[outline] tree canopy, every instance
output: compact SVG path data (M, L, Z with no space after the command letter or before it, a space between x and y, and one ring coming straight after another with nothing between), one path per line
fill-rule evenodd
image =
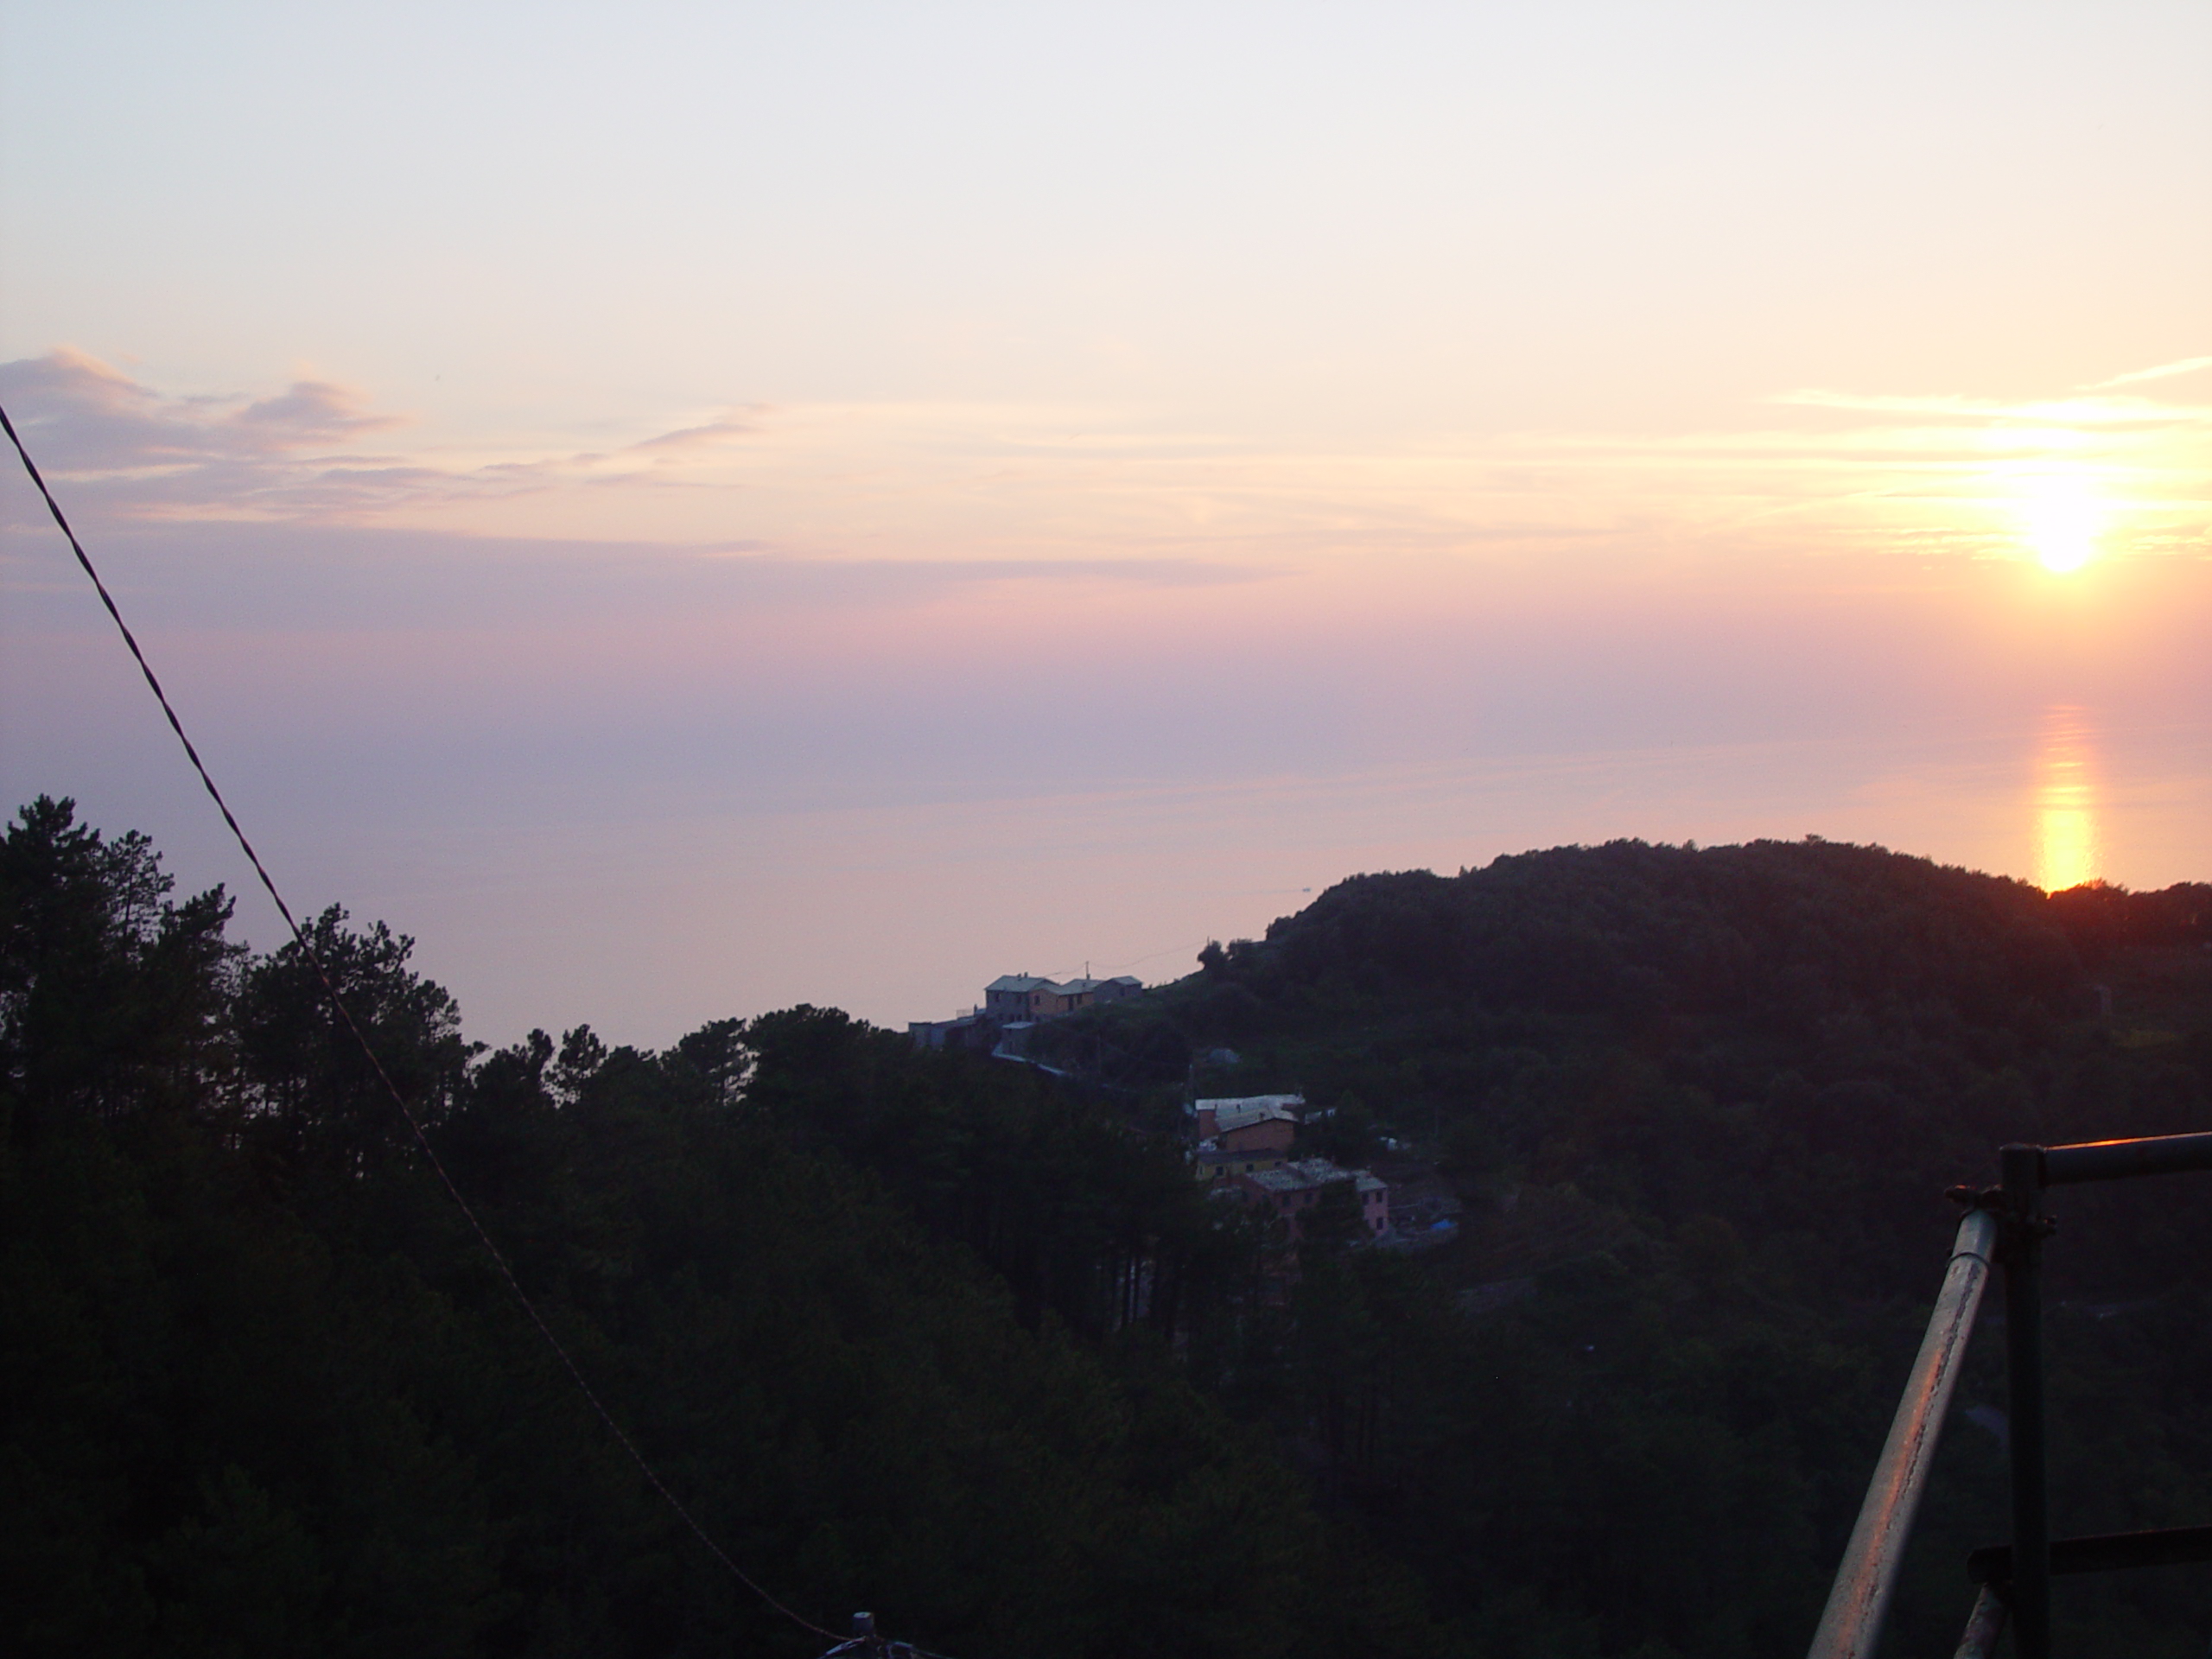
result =
M409 939L329 910L312 924L314 945L527 1290L614 1414L713 1536L779 1597L832 1630L864 1606L896 1634L955 1654L1330 1654L1352 1628L1434 1637L1411 1575L1338 1535L1262 1437L1189 1384L1157 1340L1106 1308L1112 1250L1151 1192L1189 1220L1189 1184L1150 1147L1050 1107L1031 1078L923 1060L898 1040L817 1010L705 1027L661 1054L604 1046L585 1029L483 1052L461 1041L452 998L412 970ZM331 1012L296 945L252 961L224 943L221 893L174 902L149 847L77 825L67 803L40 800L8 830L0 882L0 1314L7 1322L0 1489L0 1588L23 1651L85 1655L814 1653L829 1643L779 1619L720 1568L646 1486L524 1320ZM1077 1190L1069 1173L1089 1160L1108 1186Z
M1696 850L1624 843L1341 883L1259 939L1210 947L1185 982L1038 1030L1065 1076L914 1046L831 1009L717 1020L652 1053L575 1030L480 1046L399 933L327 910L309 937L446 1167L590 1384L713 1538L786 1604L833 1630L853 1611L957 1659L1046 1654L1325 1656L1401 1649L1496 1659L1750 1659L1807 1639L1942 1270L1951 1181L1986 1178L1998 1143L2205 1128L2212 1120L2212 888L2055 894L1871 849L1811 842ZM818 1653L824 1646L735 1583L651 1489L520 1312L295 945L256 957L231 942L220 891L179 899L142 836L105 837L41 798L0 837L0 1582L23 1652L103 1655ZM2056 1523L2079 1533L2212 1520L2212 1196L2185 1184L2068 1195L2050 1255ZM1193 1181L1178 1141L1185 1085L1212 1094L1299 1090L1328 1107L1307 1147L1450 1191L1459 1236L1420 1254L1363 1247L1357 1217L1318 1207L1287 1277L1279 1239ZM1898 1611L1898 1651L1946 1650L1967 1611L1964 1551L2003 1536L2002 1379L1987 1339L1974 1357ZM2208 1606L2203 1580L2182 1570L2063 1585L2059 1635L2071 1648L2196 1659Z

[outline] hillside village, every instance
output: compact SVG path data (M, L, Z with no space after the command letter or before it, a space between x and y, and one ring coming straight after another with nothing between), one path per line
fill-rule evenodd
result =
M1332 1189L1348 1189L1357 1219L1356 1242L1405 1249L1440 1243L1457 1234L1456 1205L1421 1205L1418 1230L1401 1231L1394 1218L1391 1183L1373 1169L1344 1167L1324 1156L1296 1156L1303 1127L1333 1116L1331 1109L1311 1110L1300 1093L1186 1099L1183 1116L1184 1141L1194 1177L1207 1185L1211 1196L1261 1207L1281 1224L1285 1246L1294 1249L1304 1234L1306 1223ZM908 1035L918 1046L979 1053L1009 1061L1029 1062L1029 1037L1038 1026L1085 1008L1143 995L1146 988L1134 976L1062 981L1023 974L1001 975L984 988L983 1001L946 1020L909 1022ZM1424 1164L1406 1164L1412 1185L1433 1187L1433 1171Z
M1194 1170L1216 1192L1268 1209L1282 1224L1287 1245L1300 1243L1306 1219L1331 1190L1349 1185L1357 1205L1357 1224L1366 1242L1379 1243L1390 1234L1389 1185L1369 1170L1343 1168L1324 1157L1294 1158L1294 1146L1308 1109L1302 1096L1281 1094L1192 1101L1188 1109Z

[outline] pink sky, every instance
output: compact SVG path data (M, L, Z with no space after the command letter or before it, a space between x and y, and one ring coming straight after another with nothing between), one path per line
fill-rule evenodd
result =
M2212 110L2194 75L2212 41L2202 9L1686 9L1259 10L949 8L925 30L889 9L646 8L622 22L557 7L203 11L93 3L60 16L10 6L0 206L48 233L0 245L0 392L104 565L210 757L300 900L391 919L488 1039L578 1022L656 1044L705 1019L811 999L893 1022L951 1011L1007 969L1180 974L1204 938L1253 932L1341 875L1626 835L1707 842L1816 832L2020 874L2205 879L2212 720ZM0 493L0 784L76 795L97 823L155 833L187 881L241 880L119 648L19 479Z

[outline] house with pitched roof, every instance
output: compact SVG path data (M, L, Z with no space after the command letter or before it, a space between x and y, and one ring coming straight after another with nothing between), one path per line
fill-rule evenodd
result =
M1223 1134L1244 1132L1258 1123L1280 1122L1293 1130L1306 1114L1304 1096L1294 1093L1199 1099L1191 1103L1185 1110L1191 1117L1193 1138L1201 1144L1217 1140Z
M983 1012L1006 1023L1048 1020L1072 1013L1082 1007L1111 1002L1142 992L1142 982L1131 975L1108 979L1082 978L1060 982L1029 975L1006 975L986 986Z
M1024 974L1001 976L985 987L984 1001L953 1020L909 1022L908 1034L918 1046L997 1049L1008 1027L1026 1027L1065 1015L1084 1007L1109 1003L1143 993L1143 983L1132 975L1103 978L1085 977L1063 982ZM1019 1035L1005 1046L1018 1053L1022 1043Z

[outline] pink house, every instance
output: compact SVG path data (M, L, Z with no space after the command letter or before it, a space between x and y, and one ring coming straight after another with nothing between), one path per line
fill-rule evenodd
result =
M1233 1186L1247 1202L1263 1204L1285 1223L1291 1244L1299 1242L1302 1217L1319 1202L1323 1189L1344 1182L1353 1183L1359 1203L1362 1224L1369 1238L1381 1237L1389 1228L1389 1186L1369 1171L1342 1169L1325 1159L1313 1158L1285 1164L1278 1167L1231 1176Z

